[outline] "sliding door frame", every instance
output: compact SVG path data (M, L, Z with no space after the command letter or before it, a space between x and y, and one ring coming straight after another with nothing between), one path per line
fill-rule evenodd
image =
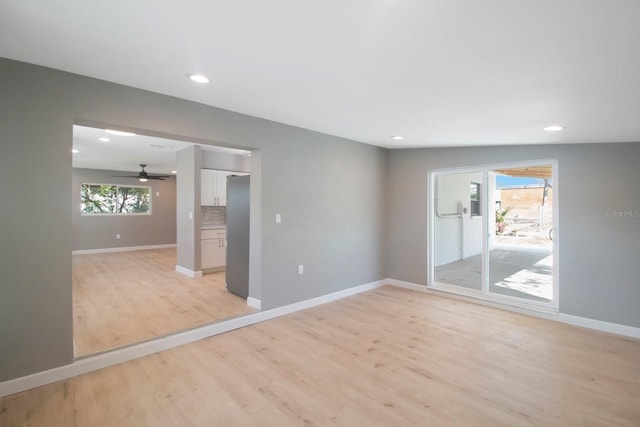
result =
M496 303L507 306L527 309L556 314L559 308L559 251L560 231L559 214L560 196L558 174L558 159L538 159L533 160L474 165L462 167L435 169L428 170L427 190L428 194L427 235L428 250L427 255L427 287L431 289L465 296ZM552 272L553 294L551 302L536 301L489 292L489 280L487 276L489 265L489 229L488 224L492 217L496 206L489 206L488 173L493 170L528 167L541 165L551 165L552 169L553 201L552 210L553 224L552 233L553 237L552 250ZM481 204L483 214L482 271L482 286L480 291L443 283L435 281L435 268L436 238L435 234L436 212L436 177L442 175L468 173L478 173L482 172Z

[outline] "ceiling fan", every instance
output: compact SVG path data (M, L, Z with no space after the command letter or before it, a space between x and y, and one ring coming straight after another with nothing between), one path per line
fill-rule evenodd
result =
M170 175L149 175L145 170L146 164L140 164L141 170L138 174L139 175L117 176L113 176L116 177L133 178L137 179L142 182L145 182L151 179L152 180L163 180L166 178L170 177Z

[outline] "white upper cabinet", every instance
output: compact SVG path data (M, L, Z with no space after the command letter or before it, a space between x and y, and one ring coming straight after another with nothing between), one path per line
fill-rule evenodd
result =
M220 171L216 171L215 180L215 192L217 196L217 206L226 206L226 192L227 176L233 174L230 172Z
M214 206L215 204L214 187L215 171L207 169L201 169L201 206Z
M226 176L233 174L230 172L213 170L209 169L201 169L201 206L226 206Z

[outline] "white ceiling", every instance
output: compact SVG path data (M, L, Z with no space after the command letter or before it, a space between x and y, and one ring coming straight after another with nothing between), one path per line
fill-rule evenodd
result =
M145 170L150 173L167 174L176 169L176 152L194 144L187 142L160 138L143 135L127 136L112 135L101 129L73 125L73 148L79 152L73 154L73 167L82 168L137 172L141 170L140 164L147 164ZM205 145L201 145L202 149L208 151L214 151L238 155L245 155L246 150L233 149ZM98 139L106 136L110 141L103 142Z
M0 56L11 58L107 80L381 146L398 147L539 143L640 141L640 0L627 0L259 0L91 0L1 0L0 5ZM204 73L212 79L209 85L198 85L185 78L188 73ZM563 132L548 133L541 130L550 123L566 126ZM392 141L391 135L404 135L404 141Z

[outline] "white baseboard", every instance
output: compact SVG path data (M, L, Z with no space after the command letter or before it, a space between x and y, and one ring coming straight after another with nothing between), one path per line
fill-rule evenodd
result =
M561 322L573 325L601 331L636 338L640 338L640 328L607 322L563 313L559 313L557 320L561 321Z
M261 300L255 298L249 297L247 299L247 305L253 308L255 308L259 310L261 310Z
M191 278L199 278L203 275L202 271L194 271L178 265L176 265L175 270L180 273L185 275Z
M141 246L125 247L103 248L98 249L78 250L73 250L71 255L97 254L100 253L121 252L124 252L142 250L158 249L171 248L175 248L177 244L164 244L160 245L151 245Z
M233 330L268 320L377 288L386 284L416 291L458 299L544 318L597 330L636 338L640 338L640 328L610 323L561 313L554 315L518 308L429 289L423 285L391 279L386 279L335 292L273 309L252 313L182 332L107 352L75 360L73 363L0 383L0 398L10 395L121 363ZM248 304L250 299L261 305L261 300L248 298Z
M138 358L226 332L266 320L260 317L261 313L255 313L227 320L186 331L118 349L77 359L70 364L0 383L0 397L17 393L59 381Z
M277 317L323 304L364 292L381 287L388 282L385 280L381 280L335 292L325 295L294 303L262 312L276 314L272 317Z
M377 288L385 284L385 280L362 285L318 297L269 310L252 313L193 329L122 348L78 359L69 364L0 383L0 398L41 386L73 377L135 359L223 333L309 308L346 297Z
M468 296L454 294L431 289L424 285L401 281L393 279L387 279L388 284L399 287L416 291L430 293L466 301L492 307L556 321L586 328L615 334L635 338L640 338L640 328L603 321L561 313L552 313L520 307L517 307L480 299Z
M387 279L386 282L387 284L399 287L416 291L423 292L428 291L428 290L427 286L398 280L394 279Z

